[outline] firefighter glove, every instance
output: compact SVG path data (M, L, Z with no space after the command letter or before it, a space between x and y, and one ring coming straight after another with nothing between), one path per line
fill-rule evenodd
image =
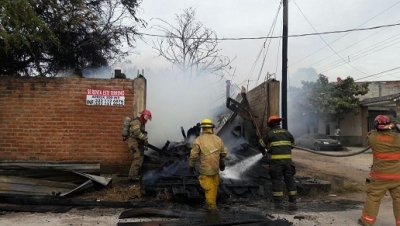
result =
M145 139L143 144L146 148L148 145L148 139Z
M266 149L262 147L259 148L259 149L263 156L265 156L267 153Z
M127 135L126 137L125 135L122 140L125 141L128 139Z
M224 171L225 169L225 164L220 164L219 169L221 170L219 171Z
M195 173L195 167L189 167L189 174L194 175Z
M396 122L395 121L395 126L398 132L400 132L400 123Z

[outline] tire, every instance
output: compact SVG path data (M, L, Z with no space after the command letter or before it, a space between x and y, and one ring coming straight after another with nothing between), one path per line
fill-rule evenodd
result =
M314 150L316 151L320 151L320 145L317 143L315 143L314 146Z

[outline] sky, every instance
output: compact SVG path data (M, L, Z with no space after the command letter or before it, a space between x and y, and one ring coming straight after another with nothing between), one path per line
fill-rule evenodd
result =
M316 73L321 73L328 77L330 81L336 81L337 77L345 78L351 76L357 81L390 81L400 79L400 68L394 69L400 66L399 54L400 46L400 26L393 26L370 30L298 37L288 37L288 84L298 86L303 78L308 76L298 71L314 68ZM277 17L280 0L220 0L216 1L206 0L199 1L187 0L178 0L164 1L147 0L142 3L138 12L138 16L148 22L148 27L139 29L142 33L163 35L154 29L154 25L161 24L155 18L160 18L176 25L175 16L182 13L184 9L191 7L196 8L196 20L202 22L204 26L213 30L219 38L250 38L272 36L282 36L282 6ZM288 29L289 35L296 35L348 30L373 27L400 23L400 1L390 0L289 0L288 9ZM232 68L225 78L232 80L232 83L250 89L263 82L268 73L280 81L282 77L282 43L280 38L273 39L222 41L219 46L221 55L227 56L235 60L231 63ZM150 68L155 71L171 68L171 64L162 58L157 56L152 47L156 37L144 36L144 41L138 41L136 53L128 58L136 68ZM307 80L316 81L316 76L311 76ZM277 18L274 29L272 29L275 17Z
M328 77L330 81L336 81L339 76L344 79L349 76L358 81L390 81L400 79L400 62L399 58L400 48L400 26L321 35L314 35L288 38L288 86L301 86L301 80L315 81L320 73ZM152 47L157 38L144 35L137 43L136 53L128 57L130 64L116 66L124 71L124 67L145 70L144 75L147 80L147 108L153 112L153 120L146 125L150 142L161 147L166 140L179 141L183 139L180 129L182 125L185 131L205 118L213 118L211 111L225 102L225 81L217 78L185 78L167 73L172 68L171 64L156 54ZM137 15L148 23L147 28L141 28L139 32L156 35L164 35L153 28L161 23L153 18L160 18L174 24L176 15L191 7L196 8L196 20L214 31L219 38L252 38L272 36L279 37L282 33L282 8L278 11L280 0L204 0L200 1L186 0L173 0L167 1L145 0L141 5ZM331 32L380 26L400 23L400 0L289 0L288 27L289 36L316 33ZM250 90L263 82L268 74L280 81L282 80L282 43L280 38L268 38L270 39L223 41L219 44L220 54L235 60L231 64L232 68L224 78L230 80L234 87L244 87ZM127 75L131 78L137 75L132 69ZM153 73L145 73L148 68ZM275 29L273 27L276 18Z

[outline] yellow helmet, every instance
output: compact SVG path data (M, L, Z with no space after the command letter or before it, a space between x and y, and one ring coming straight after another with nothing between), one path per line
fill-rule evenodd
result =
M211 120L209 119L203 119L200 125L201 128L213 128L215 127Z

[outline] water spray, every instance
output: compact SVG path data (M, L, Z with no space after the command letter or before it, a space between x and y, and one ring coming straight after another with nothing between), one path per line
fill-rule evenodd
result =
M260 153L256 155L246 159L232 166L228 167L223 171L220 174L221 177L227 179L241 180L241 176L244 173L252 166L257 162L262 159L263 155Z

